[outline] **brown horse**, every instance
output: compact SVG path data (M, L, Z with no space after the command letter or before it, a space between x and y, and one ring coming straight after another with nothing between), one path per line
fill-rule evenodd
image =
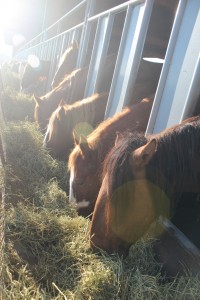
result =
M61 57L59 63L58 68L53 79L52 84L52 88L54 88L59 85L59 83L63 80L65 76L70 74L71 72L75 70L76 66L76 62L78 54L78 46L75 40L74 42L70 44L70 45L65 51Z
M24 67L23 73L21 79L21 89L24 93L31 94L37 94L38 96L43 95L44 92L46 88L47 83L47 79L49 75L50 65L50 61L40 60L36 57L34 57L33 61L28 61ZM35 63L34 59L35 60L37 61Z
M147 232L151 224L161 215L168 218L176 215L177 207L180 207L182 196L186 193L199 193L200 185L200 115L186 120L179 125L177 125L158 134L146 137L128 132L121 137L109 153L104 163L103 177L103 181L96 204L92 220L91 229L91 246L94 250L100 248L108 252L116 251L127 255L129 247L139 239ZM184 224L185 220L184 216L179 216L179 223Z
M80 215L86 216L92 213L94 208L96 199L101 185L101 180L102 164L107 153L114 144L116 136L116 132L122 132L127 129L139 131L145 131L149 117L152 105L152 100L145 98L141 102L137 103L117 114L113 117L101 123L84 141L76 141L76 145L69 157L70 183L70 201L76 202L77 206L77 210Z
M88 68L78 69L73 71L70 75L66 75L62 82L56 87L44 96L40 97L35 96L35 120L37 124L42 131L45 131L50 117L52 113L58 106L61 100L64 100L65 103L70 104L83 98L84 97L85 85L86 84ZM80 88L74 88L78 86Z
M45 135L44 142L44 146L49 150L52 155L57 157L66 159L70 151L74 145L73 131L75 131L78 139L82 134L87 135L103 120L107 103L108 95L106 92L101 94L95 94L81 101L78 101L71 105L60 105L53 113L50 118L47 131Z
M74 70L70 75L67 75L59 85L51 91L45 95L41 97L35 97L35 118L36 122L42 131L45 131L50 117L53 112L58 106L62 99L67 104L71 104L75 102L84 98L84 94L87 80L88 70L87 65L85 68L79 69ZM110 55L106 58L106 62L102 72L101 77L96 87L96 91L99 93L108 92L110 87L111 81L116 59L116 55Z

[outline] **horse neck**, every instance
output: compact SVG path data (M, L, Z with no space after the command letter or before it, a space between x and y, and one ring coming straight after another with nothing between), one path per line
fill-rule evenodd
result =
M106 155L111 148L114 144L116 137L116 132L122 132L126 130L134 131L136 130L139 132L144 132L146 128L150 112L151 104L152 103L146 105L146 109L143 110L143 118L142 122L137 122L137 115L138 111L135 105L131 107L126 109L117 115L112 118L105 121L92 133L88 140L92 147L98 149L98 153L99 159L104 159Z
M88 141L92 149L98 150L99 156L99 158L104 158L104 157L108 151L113 145L116 137L116 132L121 129L121 124L119 124L119 120L118 116L113 117L104 121L89 135L88 140ZM125 115L124 113L123 111L123 115Z

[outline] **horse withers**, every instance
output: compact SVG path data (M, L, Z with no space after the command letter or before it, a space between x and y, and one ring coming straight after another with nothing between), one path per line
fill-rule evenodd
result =
M127 254L130 246L144 236L149 229L151 224L161 215L169 219L173 217L173 222L176 222L177 209L180 209L181 201L184 193L199 193L200 187L200 117L198 116L183 121L182 123L155 135L146 136L128 132L122 136L108 154L104 163L103 176L103 182L100 189L92 219L91 230L91 246L94 250L99 248L109 252L116 251L120 253ZM178 214L179 226L184 225L185 219L183 215Z
M123 111L104 121L83 141L75 140L76 145L70 155L69 160L68 167L70 171L70 200L75 202L77 206L77 210L79 214L85 217L91 214L94 209L95 203L101 184L102 165L106 155L114 144L117 132L122 132L128 129L132 131L140 131L144 132L146 129L153 101L149 98L145 98L140 102L124 109Z

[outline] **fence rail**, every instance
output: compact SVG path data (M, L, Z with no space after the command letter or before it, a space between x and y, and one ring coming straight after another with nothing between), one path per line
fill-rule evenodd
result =
M143 0L117 1L117 5L107 10L98 12L95 8L100 2L93 0L82 1L70 12L65 15L46 30L46 32L61 23L66 17L84 7L86 16L75 26L58 33L54 36L41 41L36 46L35 39L26 45L17 53L16 58L25 59L31 54L35 54L41 59L51 61L47 91L51 90L51 83L60 58L67 47L76 39L79 49L76 67L80 68L87 65L89 69L85 92L85 97L95 92L104 67L106 59L112 50L116 55L116 60L112 76L108 103L105 118L109 117L119 111L125 106L130 104L131 98L140 76L143 57L151 56L166 59L157 83L155 100L147 129L148 133L157 132L178 122L190 114L199 93L198 83L199 79L199 68L198 57L200 49L200 41L197 36L200 22L200 1L178 0L169 1L157 0ZM140 94L141 98L148 96L149 89L146 94ZM153 79L147 78L146 85ZM176 84L171 81L175 77ZM44 36L45 31L38 36ZM181 71L184 65L185 73ZM184 74L190 74L186 79ZM184 85L184 93L182 87Z

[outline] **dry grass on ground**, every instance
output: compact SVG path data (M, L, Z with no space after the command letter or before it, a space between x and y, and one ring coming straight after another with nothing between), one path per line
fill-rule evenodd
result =
M2 284L0 288L0 299L55 300L67 299L84 300L99 300L118 299L122 300L173 299L200 299L200 284L199 279L190 277L183 277L170 282L161 283L160 266L154 261L151 249L151 240L138 242L131 248L129 256L124 260L116 255L109 256L105 253L98 255L92 253L89 247L89 231L90 221L81 217L78 217L74 208L68 201L67 190L68 176L65 163L52 159L48 152L42 148L42 135L36 129L34 124L28 121L22 120L18 122L10 122L2 129L7 152L7 165L5 170L6 190L5 223L4 229L5 237L5 244L3 254L3 271ZM2 171L1 178L4 176Z

